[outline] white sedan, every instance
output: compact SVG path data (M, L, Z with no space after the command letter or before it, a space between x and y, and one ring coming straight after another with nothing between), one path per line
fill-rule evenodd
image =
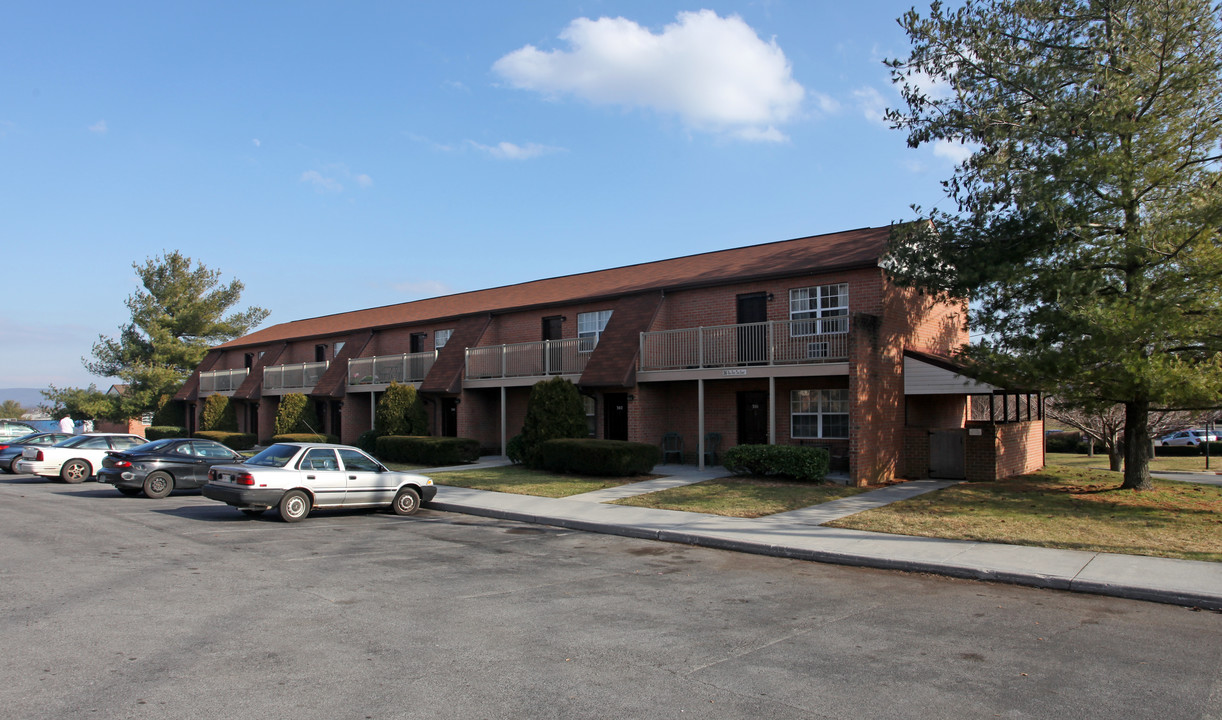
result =
M97 469L102 467L102 459L110 452L123 450L147 442L145 438L134 434L112 433L90 433L73 436L54 445L41 447L25 447L21 460L15 463L15 472L51 478L58 477L69 483L79 483L94 475Z
M238 465L216 465L209 472L209 482L202 489L203 496L235 506L248 516L256 516L273 507L277 508L282 520L294 523L305 518L313 509L389 507L398 515L412 515L418 510L421 502L432 500L437 489L429 477L390 470L358 448L342 445L307 443L276 443Z

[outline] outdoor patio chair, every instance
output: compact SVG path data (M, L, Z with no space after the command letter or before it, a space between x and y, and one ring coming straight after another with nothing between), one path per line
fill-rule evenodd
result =
M683 440L681 434L674 432L669 432L664 434L662 441L662 462L666 463L671 455L675 455L677 458L676 462L683 463Z
M721 433L711 432L705 434L705 447L704 456L706 465L718 465L717 456L719 451L722 438Z

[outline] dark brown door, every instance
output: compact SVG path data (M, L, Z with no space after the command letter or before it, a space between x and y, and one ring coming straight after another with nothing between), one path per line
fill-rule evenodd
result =
M248 432L256 437L257 441L259 438L259 415L258 411L259 407L258 403L250 403L248 406L249 413L248 426Z
M424 351L424 342L426 335L423 333L412 333L410 336L410 342L409 353L419 353Z
M761 364L767 361L767 325L763 324L767 319L767 293L760 292L737 296L737 323L741 326L737 330L738 364Z
M966 430L958 429L930 430L930 477L942 479L965 479L965 458Z
M330 434L334 435L338 438L342 438L342 401L331 400L330 403Z
M738 417L738 444L769 444L768 393L759 391L745 391L737 393Z
M605 439L616 440L628 440L628 428L627 393L606 393L604 397L604 431Z
M562 328L563 316L550 316L542 318L542 341L562 339Z
M441 400L442 423L442 436L447 437L457 437L457 415L458 399L448 397Z

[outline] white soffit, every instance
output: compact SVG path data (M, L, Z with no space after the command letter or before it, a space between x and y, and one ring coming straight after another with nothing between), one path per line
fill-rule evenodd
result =
M913 357L904 357L904 395L982 394L991 394L999 388L958 374L954 372Z

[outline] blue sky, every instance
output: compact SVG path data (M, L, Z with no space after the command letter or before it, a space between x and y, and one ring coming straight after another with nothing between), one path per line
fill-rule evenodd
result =
M689 254L911 219L910 204L947 206L939 182L952 173L956 147L907 149L905 136L882 123L881 110L901 102L881 59L906 56L908 43L895 21L912 2L567 2L11 3L0 26L0 228L6 272L5 313L0 322L0 387L100 386L113 381L88 375L81 363L100 333L113 336L130 317L123 301L138 288L132 264L176 249L246 285L242 303L270 309L267 324Z

